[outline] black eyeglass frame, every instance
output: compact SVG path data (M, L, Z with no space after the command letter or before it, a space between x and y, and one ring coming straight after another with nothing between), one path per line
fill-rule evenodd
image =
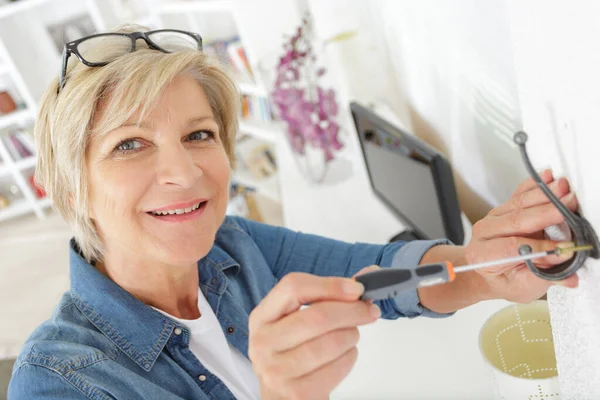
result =
M161 29L143 32L121 33L114 32L110 33L102 33L87 36L65 44L63 49L62 58L62 65L57 94L63 89L66 82L66 76L69 57L73 54L85 65L89 67L101 67L110 63L110 61L104 62L89 62L82 56L78 49L78 45L90 39L106 36L112 36L129 37L131 41L131 47L129 52L135 52L137 40L143 39L150 49L157 50L166 53L172 53L162 48L151 40L149 36L154 33L169 32L187 35L196 40L199 52L203 50L202 37L197 33L173 29Z

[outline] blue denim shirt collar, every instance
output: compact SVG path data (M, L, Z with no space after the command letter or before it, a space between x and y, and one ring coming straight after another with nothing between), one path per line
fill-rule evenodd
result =
M119 349L146 371L150 370L166 344L176 326L175 322L137 299L87 262L82 256L74 239L72 239L70 245L70 269L71 295L76 305L92 324L111 340ZM210 252L198 262L199 278L200 287L218 318L219 299L226 289L227 281L224 277L224 271L235 274L239 273L240 264L215 244ZM207 296L208 292L213 292L218 296ZM140 326L144 326L144 334L140 334Z

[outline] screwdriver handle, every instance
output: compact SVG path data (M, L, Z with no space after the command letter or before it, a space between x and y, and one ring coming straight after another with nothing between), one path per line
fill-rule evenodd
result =
M394 297L399 293L403 291L412 290L422 287L431 286L453 281L455 277L454 268L452 264L446 261L438 263L422 265L415 269L389 268L381 269L353 278L364 285L365 290L361 297L361 300L380 300Z

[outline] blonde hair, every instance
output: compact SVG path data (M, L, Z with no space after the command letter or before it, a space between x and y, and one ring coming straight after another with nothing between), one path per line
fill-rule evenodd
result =
M192 77L202 86L219 127L220 137L232 166L235 162L234 147L238 126L239 94L233 80L222 66L213 58L200 51L188 48L170 54L150 49L138 39L136 51L122 55L122 47L106 42L90 51L97 60L100 56L114 60L102 67L87 67L78 61L70 63L66 76L66 83L57 96L58 79L54 80L44 94L35 128L35 133L38 156L36 171L36 181L52 199L55 207L72 227L76 241L85 259L90 262L102 259L102 242L88 213L88 175L86 165L86 155L90 139L94 135L101 135L119 127L140 111L140 121L158 99L164 87L177 77L183 75ZM119 28L113 32L131 32L148 30L142 27L129 25ZM101 121L93 120L100 102L106 107Z

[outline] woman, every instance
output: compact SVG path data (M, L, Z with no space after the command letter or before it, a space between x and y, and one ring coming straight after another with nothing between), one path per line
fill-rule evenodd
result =
M463 264L515 255L520 244L529 244L536 251L554 248L558 243L542 240L542 228L561 222L561 217L530 179L519 185L512 198L474 226L472 241L463 249L444 240L377 245L345 243L225 216L238 117L237 92L231 79L201 51L200 36L183 32L133 32L124 28L116 35L87 37L66 46L61 78L50 85L43 99L36 129L39 151L38 178L74 231L70 252L71 286L50 318L30 336L16 362L9 390L9 399L258 399L324 399L348 373L357 357L358 326L386 318L447 315L482 300L500 298L526 303L543 295L551 284L536 277L521 265L509 265L461 274L453 283L407 293L374 305L358 300L364 288L351 278L369 266L404 267L444 260ZM572 210L578 203L564 178L556 181L548 170L542 177ZM543 267L565 260L555 256L536 261ZM561 283L572 288L578 284L576 275ZM67 63L73 53L83 62Z

